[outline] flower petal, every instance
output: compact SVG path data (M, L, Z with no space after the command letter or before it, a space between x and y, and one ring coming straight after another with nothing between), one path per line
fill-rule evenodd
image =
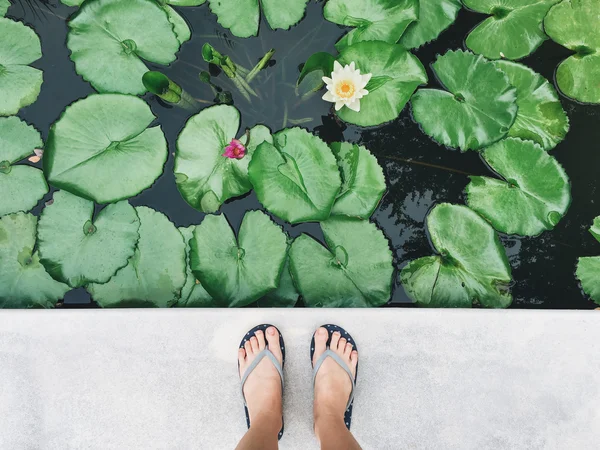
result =
M328 102L335 102L337 101L335 96L329 91L327 91L322 97L322 99Z
M329 85L333 83L333 80L331 78L323 76L322 79L327 85Z
M349 109L354 110L352 111L360 112L360 99L359 101L358 99L353 102L346 105Z
M335 105L335 110L338 111L344 106L344 102L342 101L337 101Z
M343 68L341 64L336 60L335 62L334 60L334 69L333 73L339 72L339 71L343 70Z

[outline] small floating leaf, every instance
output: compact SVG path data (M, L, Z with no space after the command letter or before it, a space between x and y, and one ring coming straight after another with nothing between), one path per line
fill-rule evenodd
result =
M186 272L186 281L181 292L181 297L178 301L176 306L181 307L209 307L214 306L214 302L211 296L204 288L200 282L193 273L191 267L190 254L191 248L190 244L196 226L192 226L188 227L180 227L179 230L183 237L186 244L186 261L187 265Z
M4 17L7 12L7 11L10 6L10 4L9 0L0 0L0 17Z
M324 76L328 76L333 72L335 59L331 54L324 52L319 52L310 56L304 65L297 81L297 87L300 87L302 83L308 75L316 72L318 76L311 77L311 81L313 81L313 85L304 91L316 91L320 89L325 85L321 78Z
M600 305L600 256L596 257L579 257L576 273L577 278L578 278L585 293L590 296L593 301ZM594 222L589 231L594 237L594 238L600 242L600 215L594 219Z
M295 286L289 268L289 257L286 259L285 264L280 277L278 287L270 292L260 299L258 301L258 307L277 307L282 308L295 307L300 295Z
M435 39L455 21L459 10L461 9L462 5L460 0L419 0L419 17L418 21L411 23L402 36L400 42L406 49L417 48Z

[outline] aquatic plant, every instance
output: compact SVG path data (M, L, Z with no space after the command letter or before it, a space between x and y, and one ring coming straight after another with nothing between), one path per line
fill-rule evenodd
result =
M361 74L360 70L356 69L354 61L343 67L336 60L334 63L334 69L331 74L331 78L327 77L322 78L326 85L327 91L322 99L329 102L335 103L335 110L338 111L344 106L356 112L360 112L360 100L370 93L365 89L373 74Z
M181 87L175 83L165 75L157 71L148 71L142 76L142 81L146 89L150 92L156 95L166 102L183 108L192 110L198 107L198 103L186 92Z
M11 4L10 4L9 0L0 0L0 17L4 17L6 14Z
M600 256L594 257L580 257L577 264L576 275L580 281L584 292L588 295L600 306ZM600 215L594 219L593 224L589 231L596 240L600 243Z
M417 48L435 39L455 21L458 13L462 6L461 0L419 0L419 16L417 21L411 23L406 29L399 42L408 49Z

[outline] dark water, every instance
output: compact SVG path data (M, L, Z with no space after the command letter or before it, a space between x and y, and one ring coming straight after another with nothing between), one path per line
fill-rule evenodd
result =
M363 144L375 154L384 170L390 189L372 218L390 239L398 268L415 258L432 254L424 224L427 212L438 202L464 203L464 190L470 174L481 175L490 173L476 152L464 154L441 147L421 132L406 107L398 120L385 126L367 130L345 125L335 119L328 104L318 96L299 104L294 89L300 66L312 54L318 51L336 52L333 45L345 30L322 18L322 3L310 2L305 20L289 31L273 31L263 22L258 38L237 39L219 25L207 6L177 9L187 20L193 31L192 40L183 45L177 60L169 67L148 65L152 69L162 71L197 99L211 102L214 96L208 86L198 81L198 72L209 69L201 56L201 47L207 42L240 64L250 68L271 48L276 48L275 64L261 73L253 85L261 95L262 101L246 102L228 82L224 74L213 78L216 83L234 94L235 105L242 113L242 129L262 122L275 131L293 124L293 120L312 119L303 125L328 142L343 140ZM567 139L551 152L565 168L571 180L573 201L566 216L554 230L535 238L502 237L513 268L513 308L542 308L589 309L596 307L581 291L574 274L578 256L600 255L600 246L587 231L594 217L600 214L600 107L579 104L563 97L563 105L571 120L571 129ZM90 85L75 73L66 45L67 19L75 10L52 0L44 7L42 2L33 0L30 4L14 5L9 11L8 17L21 20L35 29L42 41L43 57L32 65L44 71L44 84L38 101L20 112L20 117L37 127L46 138L50 126L67 105L94 92ZM175 142L187 119L195 113L165 105L148 94L147 99L170 143L170 155L163 174L151 189L130 200L133 205L148 205L164 213L178 226L198 224L204 215L187 205L177 191L173 173ZM456 22L435 41L418 50L416 54L428 69L431 85L437 84L429 67L438 55L450 49L464 48L464 38L483 16L462 9ZM537 51L522 62L552 81L556 66L571 52L548 40ZM253 193L228 203L221 208L234 227L238 227L246 210L261 208ZM77 307L94 306L86 292L80 288L67 294L64 306ZM287 225L278 220L293 237L305 232L322 239L319 226L315 224ZM390 306L410 306L411 301L397 282ZM50 193L33 212L38 215Z

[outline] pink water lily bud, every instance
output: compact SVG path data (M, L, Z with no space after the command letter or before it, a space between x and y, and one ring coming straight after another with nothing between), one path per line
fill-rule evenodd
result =
M226 148L222 156L233 159L242 159L246 153L246 149L244 145L237 139L233 139Z

